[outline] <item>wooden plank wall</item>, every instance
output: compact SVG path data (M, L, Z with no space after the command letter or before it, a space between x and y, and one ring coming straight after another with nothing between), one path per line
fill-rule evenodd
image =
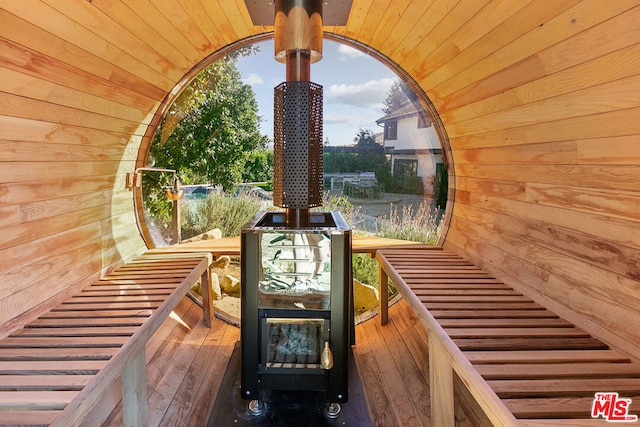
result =
M125 188L125 175L135 169L140 145L155 112L167 94L196 63L227 43L250 34L244 19L231 25L224 16L221 2L189 1L125 2L106 0L81 1L33 0L20 1L2 0L0 4L0 337L22 322L120 262L140 253L145 249L135 219L131 191ZM238 16L243 15L234 4ZM230 7L225 13L235 13Z
M359 28L349 28L343 33L371 45L393 59L416 80L434 103L449 136L455 171L455 205L445 246L458 252L557 311L563 313L594 334L619 345L639 357L640 353L640 216L640 94L640 1L565 1L550 2L522 1L432 1L420 2L357 2L352 22L360 22Z
M455 201L445 245L556 310L565 312L587 331L639 355L640 334L640 211L638 193L640 177L640 42L640 2L636 0L560 0L549 2L526 0L354 0L348 26L325 28L329 32L372 47L411 75L434 104L448 136L454 176L450 181ZM131 194L124 186L124 173L133 171L140 146L145 152L147 127L166 96L199 61L230 43L271 30L252 26L243 0L99 0L77 1L37 0L0 0L0 336L13 326L16 317L88 280L99 272L145 249L135 223Z

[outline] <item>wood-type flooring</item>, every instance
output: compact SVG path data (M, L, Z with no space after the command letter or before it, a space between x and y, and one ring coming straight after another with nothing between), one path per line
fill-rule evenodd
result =
M202 324L202 308L186 297L147 345L147 361L149 421L149 427L205 426L223 382L224 374L240 336L239 328L216 318L210 330ZM430 426L430 399L428 383L428 362L426 333L406 304L402 300L390 307L390 323L380 327L378 315L356 326L356 344L353 348L353 355L362 383L371 425L385 427ZM461 404L456 409L457 424L461 426L478 425L466 415L474 412L464 411ZM116 407L103 425L118 427L122 425L121 403Z

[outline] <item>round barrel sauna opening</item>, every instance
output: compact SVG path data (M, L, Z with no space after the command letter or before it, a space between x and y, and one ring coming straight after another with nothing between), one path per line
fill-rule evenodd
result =
M275 210L273 199L274 154L273 147L274 87L285 79L285 67L273 59L273 40L269 35L227 47L204 61L179 84L161 117L157 117L151 143L141 148L139 156L145 167L139 168L137 210L143 236L150 247L173 245L212 245L239 236L241 227L259 210ZM411 78L388 59L364 45L326 33L323 60L313 65L311 79L324 87L323 154L323 210L341 212L357 236L439 244L443 241L448 221L449 184L452 168L446 134L432 104ZM217 315L239 325L240 297L240 262L233 250L214 265L213 296ZM354 253L353 262L356 316L359 322L375 315L379 301L377 267L376 261L366 254ZM177 179L184 196L176 201L165 196ZM193 296L201 300L201 288L193 289Z

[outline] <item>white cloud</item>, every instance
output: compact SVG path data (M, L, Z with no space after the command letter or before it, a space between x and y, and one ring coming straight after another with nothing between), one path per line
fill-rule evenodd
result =
M328 114L324 116L323 121L326 124L348 124L359 123L365 120L361 115Z
M341 55L340 60L344 61L348 58L356 58L365 56L365 53L361 51L350 46L344 44L340 44L338 47L338 51Z
M243 79L243 83L251 85L258 85L264 83L263 78L259 75L255 73L250 73Z
M395 79L391 78L383 78L385 79L373 80L360 84L355 85L341 84L336 84L329 86L328 90L325 90L325 97L327 101L360 107L378 109L382 108L383 102L386 98L387 94Z

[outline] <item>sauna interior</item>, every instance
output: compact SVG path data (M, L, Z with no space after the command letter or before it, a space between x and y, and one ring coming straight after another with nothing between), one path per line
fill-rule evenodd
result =
M372 51L401 73L423 94L440 127L449 173L449 197L441 247L461 257L634 360L640 358L640 25L639 0L393 0L353 0L346 25L324 27L324 36ZM273 35L273 26L254 26L244 0L22 0L0 0L0 338L6 337L88 285L150 249L139 221L130 181L134 169L144 166L153 133L170 103L207 60L230 50Z

